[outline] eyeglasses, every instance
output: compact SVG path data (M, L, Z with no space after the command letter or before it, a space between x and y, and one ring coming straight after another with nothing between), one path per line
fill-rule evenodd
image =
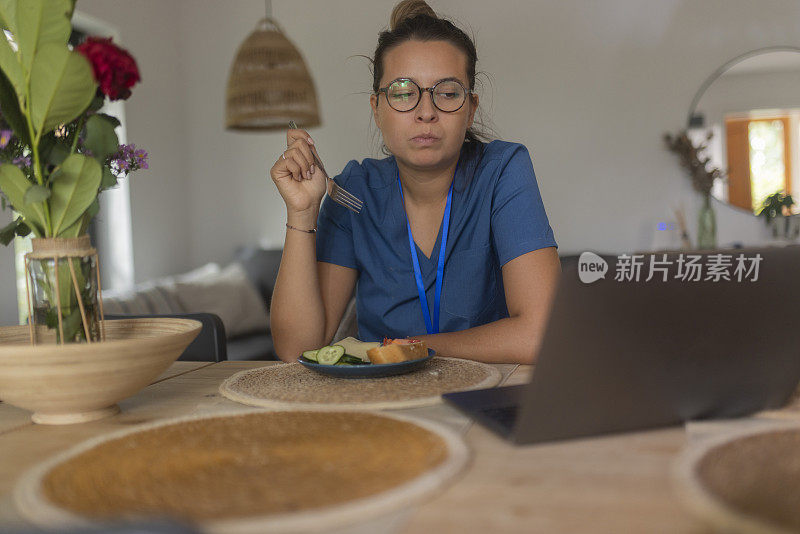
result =
M475 94L470 90L466 90L462 84L456 80L444 80L437 82L433 87L422 88L412 80L407 78L398 78L385 87L378 90L376 94L384 93L391 108L400 112L407 112L415 109L421 100L423 91L430 93L434 106L441 111L449 113L457 111L461 108L466 100L467 94Z

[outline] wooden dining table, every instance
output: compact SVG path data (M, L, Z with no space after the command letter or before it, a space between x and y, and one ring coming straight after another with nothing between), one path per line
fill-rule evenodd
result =
M742 420L703 423L646 431L517 447L486 429L446 403L394 412L437 421L461 433L473 456L464 473L440 492L408 512L403 522L393 530L405 533L442 532L645 533L662 532L699 534L711 531L691 515L679 497L671 474L674 462L684 448L694 440L747 424L768 424L771 417L754 417ZM113 417L81 424L58 426L32 424L28 412L0 402L0 531L28 527L15 508L11 494L19 478L32 466L85 440L136 425L184 416L255 410L224 398L217 389L223 380L241 371L281 362L175 362L166 372L137 394L119 403L122 411ZM505 385L526 383L533 371L532 366L498 365ZM791 417L800 411L789 409L784 412Z

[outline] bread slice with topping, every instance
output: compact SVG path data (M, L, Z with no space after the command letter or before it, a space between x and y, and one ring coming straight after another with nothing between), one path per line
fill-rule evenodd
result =
M370 361L374 364L379 364L396 363L424 358L429 354L425 342L412 339L391 339L385 338L383 342L380 346L367 350L367 355Z

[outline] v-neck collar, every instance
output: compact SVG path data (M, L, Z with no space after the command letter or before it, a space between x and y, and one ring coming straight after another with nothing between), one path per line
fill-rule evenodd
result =
M429 257L422 251L418 243L414 241L419 257L424 258L425 262L435 267L438 261L439 252L441 244L443 221L440 224L435 243L433 248L431 252L431 256Z
M420 261L420 267L426 271L426 273L433 272L435 276L442 236L443 220L441 220L439 226L435 243L430 256L426 256L416 241L414 241ZM405 209L402 197L395 183L395 187L390 187L391 195L391 206L389 210L393 216L395 224L399 224L402 228L402 234L406 234L407 215ZM453 206L455 206L456 194L456 190L453 193ZM453 220L453 208L451 208L450 219Z

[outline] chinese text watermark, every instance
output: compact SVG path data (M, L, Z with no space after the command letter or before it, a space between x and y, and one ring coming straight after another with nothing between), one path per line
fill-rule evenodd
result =
M758 281L760 264L763 258L757 253L753 255L720 253L704 255L698 254L681 253L671 257L667 254L622 254L617 257L614 280L620 282L648 282L652 280L666 282L671 279L687 282L717 282L721 281L754 282ZM585 283L591 283L605 276L609 269L607 261L593 252L583 252L579 258L578 271L580 280Z

